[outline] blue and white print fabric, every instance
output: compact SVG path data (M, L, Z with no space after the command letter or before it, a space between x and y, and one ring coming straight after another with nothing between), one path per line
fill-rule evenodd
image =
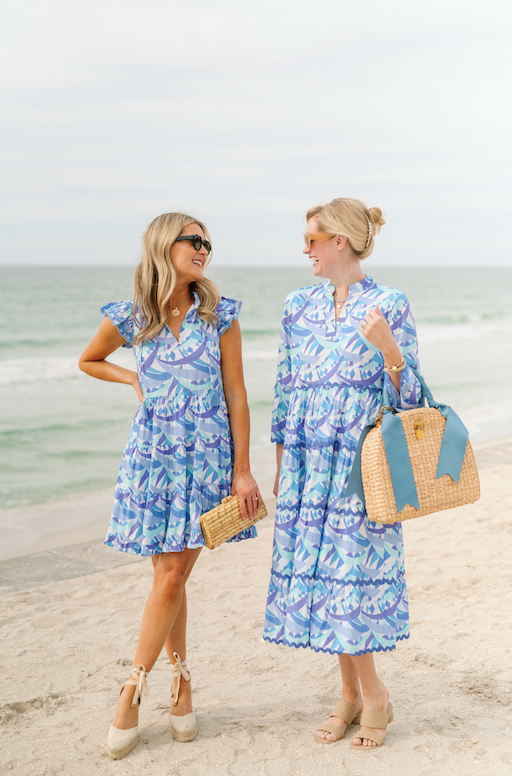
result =
M278 495L271 576L265 621L264 638L269 641L331 653L359 654L395 648L397 640L408 638L408 604L404 568L401 524L383 525L368 521L363 504L357 496L344 497L360 435L367 424L373 421L381 408L384 379L388 384L394 405L400 410L418 405L422 388L409 366L418 367L415 325L406 297L399 291L378 284L368 276L351 286L342 312L336 323L333 296L334 287L329 282L293 292L286 301L282 325L272 427L272 441L284 445ZM361 321L378 304L408 365L401 373L400 394L395 390L383 368L382 354L357 332Z
M204 546L199 519L201 514L218 505L231 492L233 448L221 374L219 338L239 316L241 302L223 297L216 310L218 325L208 324L198 316L199 296L194 292L194 301L183 322L178 341L166 325L156 337L137 346L132 343L137 330L133 315L133 301L110 303L102 309L134 352L144 401L136 412L122 460L116 485L113 509L105 544L125 552L146 556ZM253 527L243 531L230 541L237 541L257 535Z

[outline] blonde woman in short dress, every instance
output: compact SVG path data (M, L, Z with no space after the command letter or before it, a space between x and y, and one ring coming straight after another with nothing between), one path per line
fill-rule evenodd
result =
M140 401L122 459L115 491L114 506L105 543L116 550L153 558L153 586L147 602L131 672L120 693L117 709L108 737L107 748L110 758L121 759L137 745L140 695L147 691L146 677L165 646L172 668L171 729L174 739L190 742L198 732L192 705L191 678L186 662L186 630L187 614L186 583L204 543L198 518L230 494L238 494L242 513L252 516L262 500L249 466L249 414L241 361L240 302L222 296L214 283L203 276L212 251L206 226L197 219L182 213L166 213L154 219L143 237L143 258L135 274L135 299L108 304L101 309L105 317L98 331L80 359L80 368L94 378L131 385ZM112 364L106 358L120 346L133 348L137 371ZM233 542L255 536L254 526L235 536Z

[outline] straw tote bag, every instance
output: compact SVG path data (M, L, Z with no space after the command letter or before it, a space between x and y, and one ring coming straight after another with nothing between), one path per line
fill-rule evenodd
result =
M365 503L368 519L378 523L390 524L475 502L480 498L480 485L474 456L466 428L450 407L436 402L421 375L413 369L422 387L422 399L426 406L395 413L392 409L387 385L383 392L383 406L375 421L363 431L347 488L347 496L356 493Z
M253 525L267 515L267 510L263 501L252 519L247 516L243 519L240 512L238 495L225 497L220 505L200 516L201 528L206 547L213 549Z

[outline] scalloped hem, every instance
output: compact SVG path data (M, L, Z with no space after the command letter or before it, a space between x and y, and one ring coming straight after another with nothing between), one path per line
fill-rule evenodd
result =
M378 647L374 649L363 650L356 652L338 651L317 647L310 644L293 644L284 639L275 639L264 635L262 640L279 645L283 645L294 648L309 648L318 653L326 653L334 655L345 654L352 656L356 656L376 652L389 652L396 649L397 644L387 647ZM396 642L406 640L410 638L410 632L404 635L396 637Z
M313 587L317 581L324 582L342 587L346 587L350 585L358 587L367 586L396 585L405 583L405 571L402 567L396 575L391 578L381 578L375 579L367 578L351 579L347 580L346 578L340 579L332 577L330 575L317 572L313 575L309 575L305 573L301 572L290 574L284 574L280 572L271 570L271 584L273 576L280 580L290 580L290 585L294 580L298 580Z

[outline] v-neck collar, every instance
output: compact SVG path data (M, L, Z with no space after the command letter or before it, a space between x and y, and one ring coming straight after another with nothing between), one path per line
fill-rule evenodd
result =
M180 327L179 334L178 338L175 336L167 322L165 323L165 327L174 340L174 345L178 346L183 343L184 336L186 332L185 324L189 316L198 309L200 302L199 295L194 290L192 293L194 300L193 302L187 311L183 320Z

